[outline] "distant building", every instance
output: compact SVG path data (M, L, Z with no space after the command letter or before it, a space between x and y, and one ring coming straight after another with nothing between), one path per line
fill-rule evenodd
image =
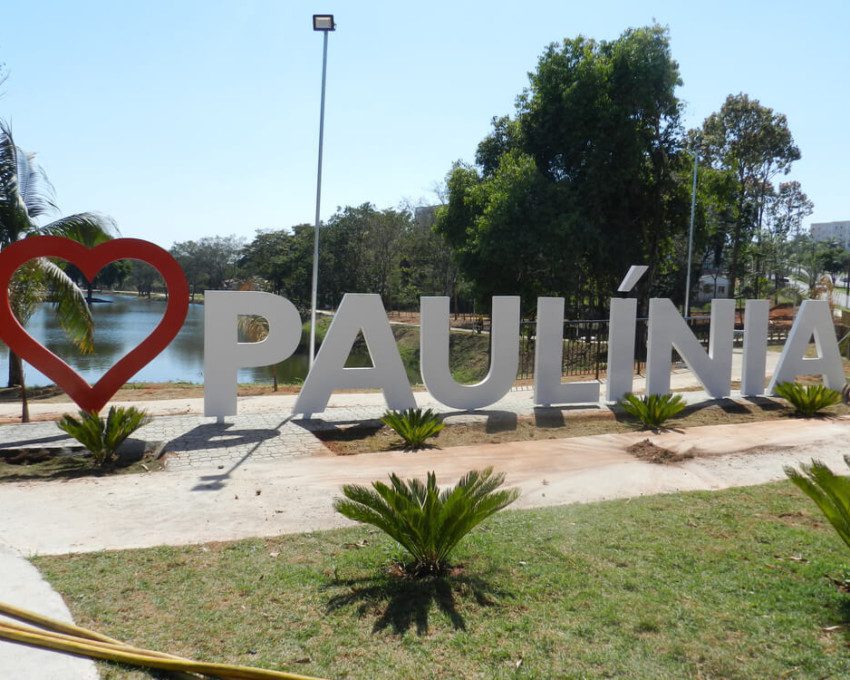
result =
M440 206L434 205L430 206L422 206L414 208L414 222L421 230L430 229L434 224L436 220L436 209Z
M837 221L821 223L813 223L811 226L811 235L814 240L822 242L834 240L843 246L846 250L850 250L850 220L846 221Z
M697 303L704 303L714 299L728 298L731 282L728 278L722 275L716 275L707 273L700 276L696 299Z

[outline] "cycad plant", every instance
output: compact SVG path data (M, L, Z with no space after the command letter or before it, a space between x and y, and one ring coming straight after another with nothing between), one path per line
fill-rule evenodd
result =
M82 213L60 218L42 226L37 222L58 209L53 199L53 190L42 169L35 164L34 155L23 151L16 145L9 126L0 120L0 249L26 237L42 235L62 236L91 245L107 240L117 231L111 220L92 213ZM56 303L56 315L61 326L82 352L90 352L93 348L93 320L84 294L63 269L47 258L37 258L21 267L10 282L10 301L14 314L22 324L26 323L35 311L37 305L49 298ZM20 385L22 397L22 421L28 421L28 416L22 361L10 351L8 386Z
M481 471L470 471L453 487L440 491L433 472L428 473L426 482L416 479L402 480L395 474L390 474L390 485L375 480L370 488L358 485L345 485L342 489L345 498L337 498L334 503L335 509L349 519L375 526L390 536L409 554L411 561L404 565L407 573L417 577L444 574L449 564L448 560L452 551L473 528L492 515L515 501L519 495L518 489L498 489L504 482L504 473L494 474L492 467Z
M811 418L823 409L840 403L842 399L842 394L821 384L814 384L804 385L792 382L786 382L775 385L774 393L786 400L795 408L795 413L806 418Z
M812 459L811 464L800 464L800 471L788 465L784 469L786 474L794 484L813 500L844 542L850 549L850 478L833 473L827 465L820 461ZM850 467L850 456L844 456L845 463Z
M639 420L645 428L658 429L669 419L680 413L686 406L686 402L681 395L674 395L669 393L661 395L648 395L641 398L633 394L626 394L621 404L622 408L630 415Z
M97 412L79 411L79 419L67 414L57 423L58 427L80 443L92 454L95 466L104 467L114 462L119 446L135 431L149 420L145 411L132 407L121 407L111 406L106 418L101 418Z
M404 441L408 449L415 450L423 447L427 439L437 435L444 427L444 423L438 414L434 413L431 409L412 408L402 411L387 411L381 419L384 424L394 430Z

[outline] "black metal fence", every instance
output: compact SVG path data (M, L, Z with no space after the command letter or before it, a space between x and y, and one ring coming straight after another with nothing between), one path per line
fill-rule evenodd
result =
M562 376L582 376L598 379L607 373L607 363L609 320L598 320L564 321L564 342L562 368ZM521 326L520 355L517 379L533 378L535 345L535 331L536 325L534 321L522 321ZM647 354L648 320L640 317L637 321L634 358L635 374L641 374L644 368ZM686 320L691 330L702 345L708 348L710 333L710 317L692 317ZM788 324L770 323L768 331L768 345L783 345L788 335ZM735 331L734 340L736 346L741 346L743 341L743 328L738 324ZM673 357L674 363L682 360L674 350ZM489 333L489 319L481 330Z

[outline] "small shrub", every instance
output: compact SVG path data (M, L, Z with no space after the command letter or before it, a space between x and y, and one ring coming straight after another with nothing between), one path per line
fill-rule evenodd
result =
M839 403L842 399L841 393L820 384L803 385L791 382L785 382L775 386L774 393L788 401L795 409L795 413L807 418L811 418L821 410Z
M360 485L346 485L341 488L345 498L336 498L334 508L347 518L375 526L399 543L410 556L413 562L405 565L406 572L417 577L442 574L447 570L449 555L461 540L478 524L516 500L520 494L517 489L498 489L504 481L504 473L494 474L491 467L481 471L470 471L454 487L439 491L434 472L428 473L426 482L414 479L404 481L394 474L390 474L390 485L375 480L371 489Z
M630 415L639 420L645 428L656 429L662 426L665 421L680 413L687 406L683 396L669 394L661 395L650 395L640 398L632 394L627 394L621 403L622 408Z
M92 454L95 465L102 467L114 462L118 448L131 434L149 420L145 411L130 407L113 407L109 409L106 419L101 418L97 412L79 411L79 419L67 414L57 423L59 428L86 447Z
M850 547L850 478L834 474L830 468L820 461L813 459L810 465L800 464L800 471L788 465L784 469L786 474L794 484L813 500L847 546ZM850 467L850 456L844 456L845 463Z
M423 447L426 440L431 437L435 436L444 428L444 424L439 416L430 409L424 410L417 408L400 411L387 411L381 419L384 424L392 429L405 441L407 448L415 450Z

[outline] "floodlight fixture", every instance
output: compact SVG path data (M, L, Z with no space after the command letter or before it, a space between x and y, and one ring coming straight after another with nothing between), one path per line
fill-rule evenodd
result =
M333 15L329 14L313 14L313 30L318 31L334 31L336 28Z

